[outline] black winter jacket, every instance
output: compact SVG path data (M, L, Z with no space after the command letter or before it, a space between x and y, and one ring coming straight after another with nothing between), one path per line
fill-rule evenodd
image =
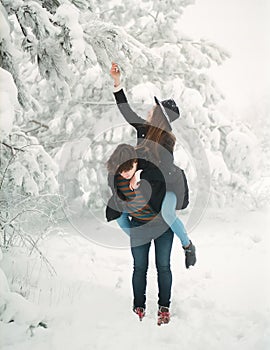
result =
M161 205L166 191L165 181L163 176L161 172L155 165L148 162L148 165L144 167L143 171L141 173L140 190L143 194L144 198L149 199L147 203L155 213L159 213L161 209ZM111 189L113 194L108 203L106 210L106 215L107 221L110 221L116 219L120 216L122 212L127 210L126 207L126 198L121 192L117 190L116 179L116 175L108 174L108 184ZM140 166L140 159L138 159L138 169L143 169Z
M137 154L139 162L138 165L138 169L142 169L140 188L145 198L149 198L148 204L156 213L160 213L162 202L167 191L173 191L177 197L177 210L186 208L189 202L187 181L183 170L174 165L174 160L173 153L170 151L171 147L165 142L159 150L160 160L158 166L154 164L148 154L138 150ZM136 129L137 135L137 145L141 143L146 136L149 126L148 122L137 115L131 108L124 93L123 88L119 91L114 93L118 108L126 121ZM118 191L116 185L116 176L112 174L108 174L108 184L112 191L112 196L109 200L106 210L106 214L107 222L118 218L125 209L125 196Z

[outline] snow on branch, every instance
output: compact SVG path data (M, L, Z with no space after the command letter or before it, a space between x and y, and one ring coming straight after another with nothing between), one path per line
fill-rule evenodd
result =
M15 109L18 108L18 101L17 99L18 91L11 74L7 71L1 68L0 69L0 100L1 104L0 111L0 140L2 141L11 131L13 124L15 116Z
M99 20L95 20L90 23L84 24L83 28L86 35L86 40L92 47L96 55L98 62L104 70L107 70L112 61L116 61L122 67L123 74L127 74L131 71L134 64L139 65L143 68L149 65L154 69L154 64L159 58L146 46L127 33L124 29L109 23L105 23Z
M78 61L81 63L85 60L85 46L84 35L82 27L79 22L79 18L80 14L79 10L73 5L65 3L59 6L53 18L54 23L62 27L64 34L65 45L63 47L68 50L68 53L72 55L72 58L75 62Z

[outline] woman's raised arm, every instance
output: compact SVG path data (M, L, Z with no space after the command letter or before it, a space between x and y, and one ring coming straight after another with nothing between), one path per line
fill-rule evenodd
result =
M146 120L145 120L136 114L131 108L128 102L123 89L121 85L120 70L117 64L113 62L112 61L112 66L110 72L111 75L114 80L114 96L118 107L121 113L127 122L131 125L137 129L146 123Z

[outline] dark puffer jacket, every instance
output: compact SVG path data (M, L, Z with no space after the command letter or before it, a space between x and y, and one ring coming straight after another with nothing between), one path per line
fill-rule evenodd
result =
M138 169L144 169L141 173L140 190L145 198L149 198L148 204L154 212L159 213L161 209L161 206L166 190L165 182L164 177L161 172L153 163L147 162L149 164L141 166L141 161L145 162L144 160L138 159ZM116 179L116 175L108 174L108 184L112 191L112 196L109 200L106 210L106 215L107 221L110 221L116 219L120 216L123 211L126 211L126 197L117 188Z
M187 181L183 170L174 165L174 157L167 139L165 138L163 143L159 150L160 159L159 164L154 164L150 154L141 150L136 151L139 159L138 169L142 169L140 188L145 198L149 198L148 204L156 213L160 212L163 199L167 191L171 191L175 193L177 197L177 210L186 208L189 202ZM145 137L149 127L149 123L137 115L131 108L124 93L123 88L119 91L114 93L118 108L126 121L136 129L137 135L137 145L141 143ZM113 194L108 203L106 210L106 219L110 221L118 218L125 209L125 196L119 191L117 191L116 182L116 176L113 174L108 174L108 182Z

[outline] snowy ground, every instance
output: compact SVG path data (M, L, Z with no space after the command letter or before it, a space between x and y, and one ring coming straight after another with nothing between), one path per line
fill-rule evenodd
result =
M41 350L45 349L60 350L106 349L113 350L153 349L228 350L265 350L270 348L270 278L268 269L270 265L269 248L270 244L269 229L270 218L266 211L260 212L247 212L238 210L208 211L202 221L192 233L191 237L197 248L198 264L191 270L185 270L184 265L184 255L176 237L172 254L173 292L171 308L172 316L171 324L158 327L156 323L156 307L157 295L156 276L152 248L147 297L147 316L141 323L131 311L132 301L131 279L132 265L129 249L109 249L92 243L81 236L71 227L65 226L65 232L52 235L45 240L40 247L57 271L57 276L51 277L45 268L36 259L19 260L15 252L6 256L2 264L9 277L12 289L17 289L26 295L28 299L39 305L48 324L48 328L35 328L33 337L24 324L8 323L0 322L0 349L5 350ZM108 227L91 221L87 225L101 233Z

